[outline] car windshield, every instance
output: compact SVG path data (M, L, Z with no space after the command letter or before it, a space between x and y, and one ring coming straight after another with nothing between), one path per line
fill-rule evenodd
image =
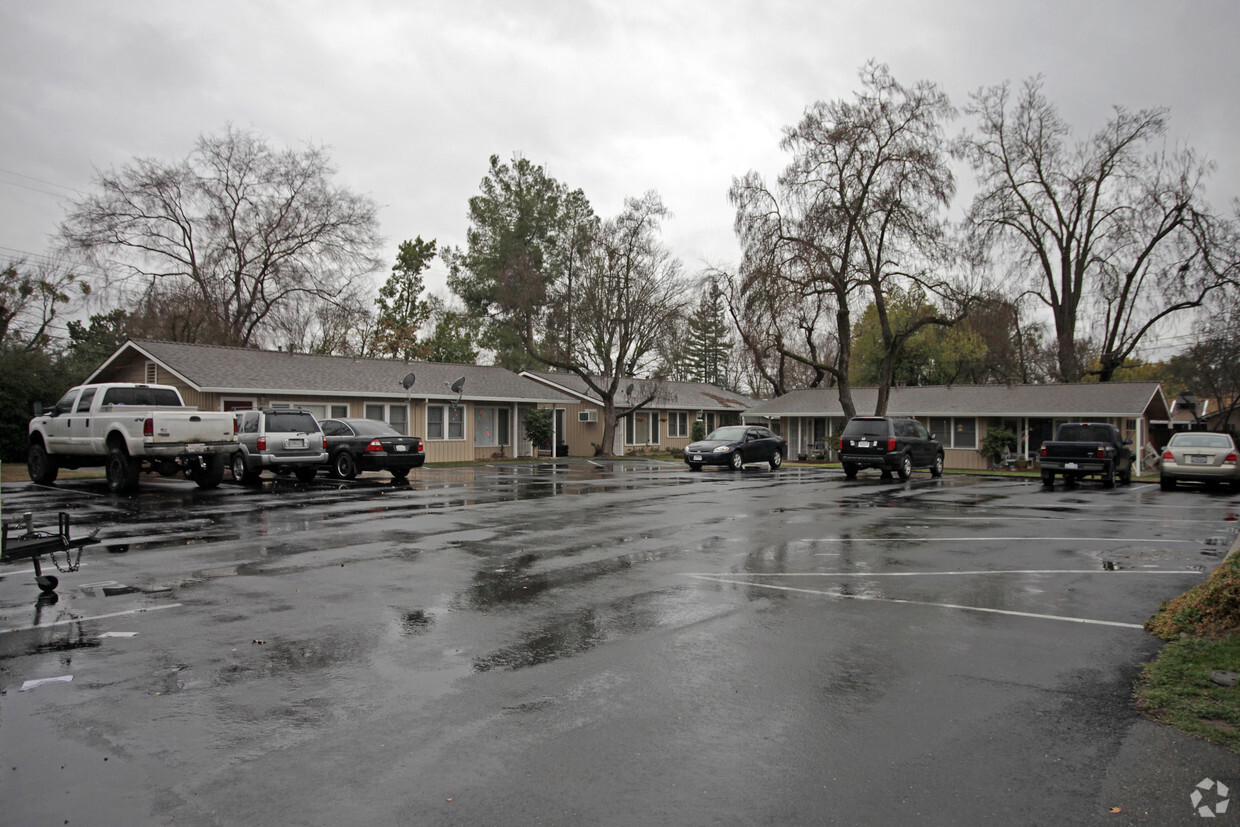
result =
M360 419L348 421L350 425L359 436L369 436L373 437L382 436L400 436L398 432L386 423L378 420Z
M279 412L268 414L266 424L267 433L280 432L310 433L319 431L317 423L312 414L297 412Z
M707 440L711 441L730 442L737 442L743 439L745 432L745 427L741 426L731 426L714 429L707 437Z
M1232 448L1230 437L1224 434L1206 434L1197 433L1193 434L1178 434L1174 435L1168 447L1187 448L1203 448L1226 449Z
M857 437L886 437L888 428L886 419L854 419L849 422L844 431L843 436L852 438Z

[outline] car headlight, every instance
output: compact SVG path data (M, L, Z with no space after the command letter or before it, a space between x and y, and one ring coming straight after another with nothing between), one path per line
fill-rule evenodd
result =
M715 453L723 453L727 452L731 450L730 446L723 445L717 447L712 451Z

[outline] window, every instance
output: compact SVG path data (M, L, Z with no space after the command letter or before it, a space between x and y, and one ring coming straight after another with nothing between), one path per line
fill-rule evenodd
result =
M182 402L177 391L170 388L131 387L111 387L106 390L104 395L103 404L108 405L178 406L182 406Z
M475 407L475 418L474 441L476 446L487 447L510 446L510 408L480 407Z
M408 405L400 404L367 403L364 407L364 418L385 422L400 434L408 434Z
M668 412L668 434L669 438L681 438L689 436L688 412Z
M337 404L329 405L330 409L330 417L335 418L339 418L348 417L348 405Z
M464 406L455 406L440 404L427 405L427 426L426 431L428 440L461 440L465 438L464 431Z
M145 382L148 384L154 384L158 382L158 372L156 363L153 361L147 361L145 364Z
M625 431L625 439L627 445L644 445L657 444L659 440L659 418L657 412L647 412L643 411L629 414L626 418Z
M945 448L972 449L977 449L977 427L976 418L968 417L946 418L937 418L931 417L929 421L929 430L942 444Z
M953 436L953 447L974 449L977 447L976 432L976 418L956 418L953 422L954 427Z
M83 390L76 407L76 412L89 412L93 398L97 389L94 387L88 387Z

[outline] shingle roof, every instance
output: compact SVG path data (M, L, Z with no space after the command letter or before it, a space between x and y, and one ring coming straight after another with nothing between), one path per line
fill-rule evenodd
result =
M145 340L129 340L108 361L113 361L130 347L169 369L194 388L202 392L291 393L405 398L406 392L400 381L411 371L417 378L410 391L415 398L456 398L449 385L464 376L463 400L563 403L571 399L502 367L333 356Z
M752 398L705 383L648 380L636 379L634 385L633 399L639 401L649 393L648 388L654 387L659 391L650 406L663 409L726 411L730 410L743 411L755 404ZM527 370L522 374L567 390L601 405L601 399L577 374ZM599 379L599 384L604 384L607 380Z
M1093 383L1026 385L965 385L892 388L887 412L892 415L969 415L1002 417L1023 416L1046 417L1140 417L1153 402L1155 407L1151 414L1157 418L1166 418L1167 402L1160 384L1155 382ZM783 417L794 416L843 416L837 388L792 391L783 396L757 403L745 412L747 416ZM859 416L874 412L877 397L876 388L853 388L853 401Z

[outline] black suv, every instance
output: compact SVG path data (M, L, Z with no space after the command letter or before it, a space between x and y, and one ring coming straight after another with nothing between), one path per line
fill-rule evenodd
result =
M914 468L928 468L934 478L942 475L944 464L944 453L941 443L919 422L913 419L894 417L854 417L847 424L840 438L839 454L847 479L855 479L860 468L879 468L886 479L894 473L903 481L909 478Z

